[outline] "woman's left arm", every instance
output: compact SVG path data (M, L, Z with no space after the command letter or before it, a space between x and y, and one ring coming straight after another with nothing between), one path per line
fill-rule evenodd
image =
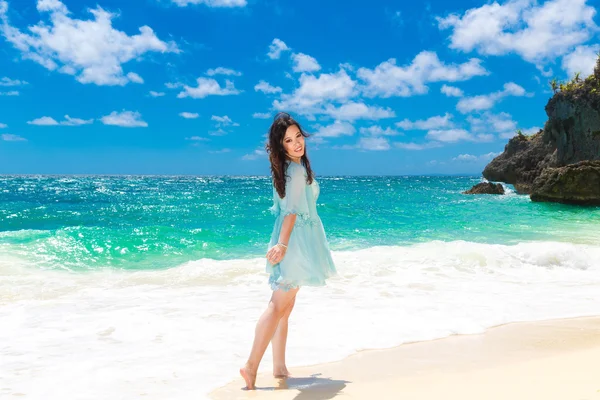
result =
M289 214L284 217L278 243L281 243L287 246L297 217L296 214Z
M278 244L269 249L267 256L268 260L273 264L280 262L285 255L292 231L295 225L298 214L307 219L309 212L306 197L306 179L303 170L299 168L294 168L290 173L290 179L286 186L286 203L283 211L285 215L278 240Z

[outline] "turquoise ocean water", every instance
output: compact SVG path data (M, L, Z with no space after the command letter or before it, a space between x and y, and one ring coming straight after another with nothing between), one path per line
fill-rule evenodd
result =
M264 258L275 217L270 214L272 189L269 177L35 176L0 176L0 396L45 400L84 399L202 399L219 386L232 380L250 352L256 322L270 297ZM508 188L507 196L468 196L460 193L480 181L478 177L317 177L321 190L318 206L339 275L329 280L325 288L301 288L291 318L287 354L289 368L340 359L359 350L390 347L409 342L435 339L455 334L474 334L504 323L600 314L600 208L535 203ZM259 370L266 373L272 365L268 349Z
M272 203L269 177L134 177L92 176L88 177L4 176L0 179L0 252L27 260L38 267L77 270L105 268L132 269L159 269L173 267L187 261L208 258L217 260L253 258L264 255L273 221L268 209ZM481 243L508 244L537 240L596 243L600 237L597 227L600 221L600 208L584 208L554 204L532 203L527 196L468 196L460 193L479 181L478 177L318 177L323 189L318 206L332 250L354 250L383 245L407 245L435 240L448 241L462 240Z

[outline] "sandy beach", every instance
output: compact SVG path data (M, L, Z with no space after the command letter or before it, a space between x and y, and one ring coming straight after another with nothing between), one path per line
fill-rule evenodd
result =
M212 399L275 399L320 400L336 398L371 399L495 399L600 400L600 316L535 322L514 323L493 328L482 334L474 335L458 335L438 340L406 344L392 349L363 351L338 362L290 369L293 376L285 380L276 379L264 374L258 376L256 392L243 390L243 381L239 378L210 394Z

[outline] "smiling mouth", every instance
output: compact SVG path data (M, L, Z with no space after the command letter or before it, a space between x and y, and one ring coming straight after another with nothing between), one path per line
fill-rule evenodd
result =
M297 152L300 152L302 149L302 147L300 147L294 150Z

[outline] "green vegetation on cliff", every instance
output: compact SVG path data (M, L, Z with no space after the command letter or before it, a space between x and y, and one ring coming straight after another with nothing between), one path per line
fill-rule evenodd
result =
M578 103L585 103L600 112L600 54L599 52L593 74L582 80L579 72L569 81L563 82L559 81L555 78L549 82L551 88L554 94L546 106L546 110L551 114L556 103L561 100L566 100Z

